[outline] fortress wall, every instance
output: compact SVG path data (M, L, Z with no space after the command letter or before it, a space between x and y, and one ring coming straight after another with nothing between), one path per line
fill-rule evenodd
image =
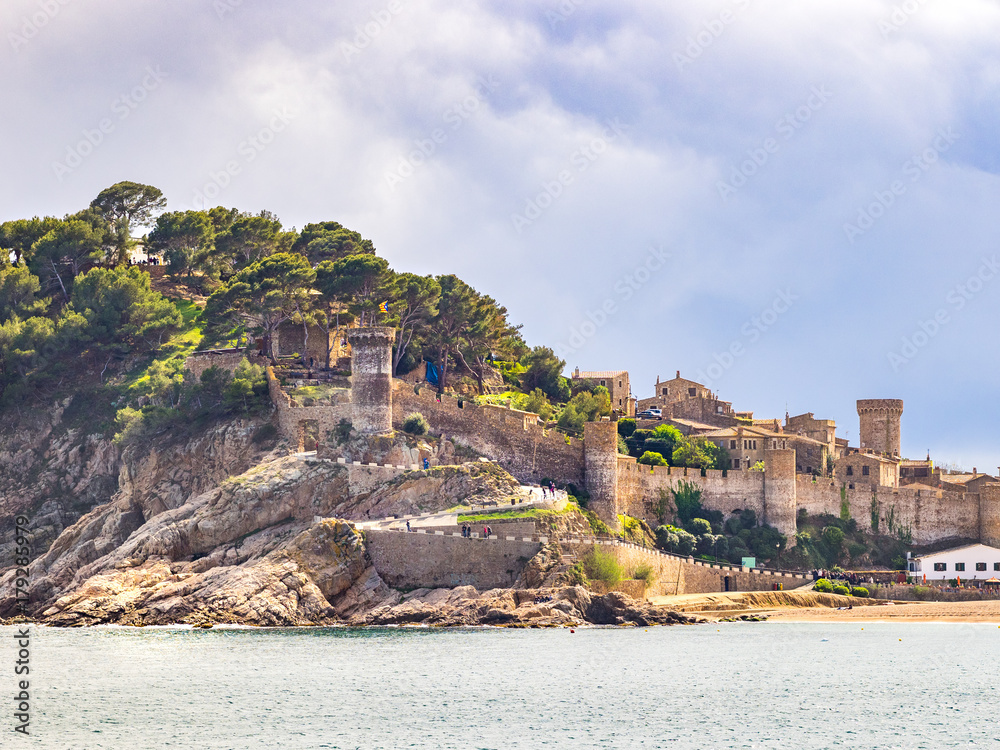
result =
M266 372L270 397L277 413L278 428L282 436L291 442L293 446L299 446L300 434L305 423L315 423L319 440L318 452L322 452L327 440L327 434L337 426L341 419L351 419L351 406L349 402L332 406L327 405L306 407L294 406L291 397L283 390L271 367L267 366Z
M562 482L569 482L584 487L584 462L583 441L573 438L567 439L562 433L546 430L537 423L538 415L497 406L478 405L468 399L459 406L459 400L448 395L440 396L425 388L416 393L413 386L397 380L393 398L393 424L399 427L409 413L419 412L427 419L435 435L444 435L465 444L501 465L522 482L537 481L545 477Z
M727 564L713 564L675 555L666 554L633 545L596 545L598 549L613 554L630 577L639 565L651 565L654 571L655 580L647 595L652 596L681 594L722 592L726 590L725 577L729 577L730 591L771 591L775 583L781 583L786 591L804 585L812 580L789 574L768 574ZM559 545L564 549L571 548L580 559L587 555L595 545L588 543L572 543L562 538Z
M214 366L232 373L243 359L248 359L251 363L266 365L266 359L259 356L256 352L243 349L228 349L226 350L218 350L197 352L187 357L184 363L184 369L191 371L197 381L201 376L206 370Z
M858 484L854 489L844 489L851 517L855 519L862 530L871 531L873 488L879 511L879 532L887 533L887 516L894 515L895 526L910 527L915 544L927 544L951 538L979 538L980 497L973 493L966 493L871 486ZM798 475L797 480L797 505L811 515L827 514L840 516L841 490L838 484L828 478L821 478L815 483L808 476Z
M681 482L689 482L702 490L701 500L704 507L721 512L728 516L735 510L752 509L762 518L764 510L764 474L760 472L738 471L723 472L718 470L708 470L703 478L700 470L680 467L651 467L638 464L634 458L621 456L618 461L619 473L619 503L623 510L627 508L629 514L643 519L655 526L658 522L656 509L659 502L661 490L667 493L673 509L673 498L671 492Z
M541 542L508 541L497 536L491 539L467 539L457 536L372 530L366 530L365 534L366 548L376 570L387 584L395 588L451 588L464 585L470 585L481 591L512 586L530 558L541 549Z
M796 499L798 510L804 509L810 515L830 514L839 517L841 503L840 484L834 480L827 477L819 477L814 480L811 475L800 474L796 475ZM865 493L870 499L870 491ZM859 492L857 489L849 492Z

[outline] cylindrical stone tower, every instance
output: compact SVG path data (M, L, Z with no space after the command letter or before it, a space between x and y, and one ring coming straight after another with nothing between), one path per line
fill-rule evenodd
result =
M983 485L980 490L980 543L990 546L1000 547L1000 483L989 483Z
M591 507L600 518L614 527L618 525L617 512L618 466L617 431L617 424L609 421L585 422L584 427L584 452L586 488L590 496Z
M351 346L351 392L353 429L361 434L384 434L392 431L392 347L396 329L389 327L363 327L348 330L348 340Z
M796 466L794 449L769 449L765 451L764 484L764 522L775 528L788 538L787 548L795 545L797 503L796 490Z
M899 399L865 399L857 401L857 409L860 420L860 447L865 450L887 454L891 456L899 456L901 443L900 421L903 410L903 401Z

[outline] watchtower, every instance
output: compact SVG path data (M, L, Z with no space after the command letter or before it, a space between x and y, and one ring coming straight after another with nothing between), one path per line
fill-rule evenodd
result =
M599 422L585 422L584 427L584 452L586 488L591 498L591 504L598 516L613 526L617 526L618 456L618 442L617 423L603 420Z
M794 449L766 449L764 456L764 522L775 528L788 538L788 547L794 546L797 528L796 455Z
M900 421L903 410L903 401L899 399L866 399L857 401L857 409L860 420L860 449L887 454L891 456L900 456L901 435L900 428Z
M392 429L392 346L395 334L394 327L361 327L348 330L348 340L351 346L351 391L353 428L359 433L370 435L389 433Z

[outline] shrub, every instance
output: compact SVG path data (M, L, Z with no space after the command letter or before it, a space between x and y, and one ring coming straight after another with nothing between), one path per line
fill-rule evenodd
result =
M856 597L864 598L868 598L870 594L869 590L865 587L855 587L851 590L851 594Z
M278 437L279 433L277 427L272 423L268 422L260 426L255 432L252 438L252 442L259 445L272 442Z
M825 526L822 531L822 537L825 543L834 548L839 548L844 539L844 532L840 528L833 526Z
M595 548L584 560L584 570L589 579L601 581L609 585L618 584L624 578L624 571L613 554Z
M832 593L834 589L832 584L828 579L821 578L816 581L814 586L814 590L821 593Z
M667 462L660 453L650 451L646 451L642 455L636 462L640 464L654 466L668 466Z
M347 441L353 428L352 423L343 417L333 431L337 445L341 445Z
M640 563L634 570L632 574L632 579L640 580L644 582L646 588L649 588L653 583L655 579L655 573L653 567L647 563Z
M635 419L629 418L618 419L617 426L618 434L623 438L628 438L636 431L636 423Z
M427 433L429 429L429 424L423 415L417 412L415 412L406 416L401 427L405 432L416 435L423 435Z
M839 595L850 596L850 589L845 585L835 585L833 589L832 593Z
M712 528L710 522L702 518L694 518L685 525L685 529L696 536L708 535L712 534Z

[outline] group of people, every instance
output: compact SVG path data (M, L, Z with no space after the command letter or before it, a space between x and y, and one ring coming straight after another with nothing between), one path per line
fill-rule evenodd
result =
M555 498L556 490L554 483L550 481L548 486L544 485L541 486L543 499L547 497Z
M858 574L845 571L835 572L822 569L812 571L813 581L822 578L829 580L844 580L852 586L867 584L871 585L876 583L874 577L870 575L866 578Z
M473 533L471 525L463 524L462 529L462 536L466 538L471 538ZM490 526L486 525L483 527L482 538L490 538L493 532Z

